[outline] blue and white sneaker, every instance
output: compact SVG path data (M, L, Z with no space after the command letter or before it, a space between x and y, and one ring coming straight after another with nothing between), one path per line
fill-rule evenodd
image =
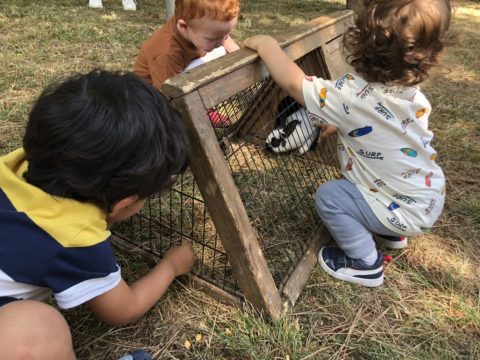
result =
M376 241L386 247L390 249L402 249L406 247L408 243L408 238L403 236L403 237L380 235L374 234L373 236Z
M135 350L126 355L123 356L119 359L117 360L153 360L150 354L143 350Z
M323 247L318 254L318 260L321 267L330 275L338 279L367 287L377 287L381 285L384 279L383 260L383 255L379 252L376 262L370 266L366 265L363 261L350 258L339 248L335 247Z

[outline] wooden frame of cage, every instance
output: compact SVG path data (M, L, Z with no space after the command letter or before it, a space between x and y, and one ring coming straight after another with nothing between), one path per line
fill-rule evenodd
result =
M268 316L276 317L294 304L306 282L311 271L315 265L317 253L322 243L328 236L328 232L323 228L309 241L307 249L300 261L280 291L276 286L253 229L210 122L206 110L234 95L268 75L268 71L253 51L246 49L242 49L234 53L172 78L162 86L162 91L171 99L171 103L181 114L191 142L192 153L190 160L190 166L212 218L245 299ZM277 37L284 50L293 61L320 47L326 69L331 79L343 73L346 67L341 51L341 36L353 22L353 11L346 10L315 19ZM215 285L205 284L211 292L216 293ZM218 288L218 294L224 299L225 292Z
M171 100L171 104L180 112L189 135L192 151L190 166L221 240L246 300L269 316L276 317L294 304L306 282L311 271L315 265L317 253L321 243L328 235L324 227L309 241L307 250L281 290L277 288L269 269L227 164L207 115L206 110L267 76L268 72L256 53L247 49L242 49L234 53L206 64L189 72L178 75L164 84L162 90ZM345 71L345 64L341 51L341 36L353 22L353 12L347 10L318 18L284 33L277 38L285 51L293 61L314 50L320 48L323 56L324 64L331 79ZM204 284L211 292L216 293L215 286ZM218 288L218 293L224 298L225 292Z

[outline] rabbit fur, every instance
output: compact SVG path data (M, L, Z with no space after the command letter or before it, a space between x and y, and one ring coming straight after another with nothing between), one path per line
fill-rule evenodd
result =
M276 127L266 138L266 147L276 153L282 153L298 149L299 154L303 154L310 149L317 139L320 132L319 128L312 125L308 112L290 97L288 97L282 100L278 107L275 119ZM281 117L287 116L285 122L285 126L281 126Z

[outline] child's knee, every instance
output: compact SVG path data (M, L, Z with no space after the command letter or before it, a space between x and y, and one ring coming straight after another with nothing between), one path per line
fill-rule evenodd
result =
M318 188L316 192L315 199L316 208L318 213L322 218L328 212L331 207L331 200L334 195L334 190L335 186L332 182L328 182L323 184Z
M0 307L0 349L6 349L1 352L5 355L4 351L9 355L4 358L51 358L74 359L71 335L68 324L60 313L52 307L46 304L36 301L20 300L22 301L16 301Z

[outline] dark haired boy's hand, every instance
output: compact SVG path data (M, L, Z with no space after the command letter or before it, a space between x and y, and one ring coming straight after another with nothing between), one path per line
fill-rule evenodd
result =
M195 261L195 258L192 247L189 245L183 244L185 245L171 247L164 255L164 261L168 262L172 267L176 276L182 275L190 272Z

